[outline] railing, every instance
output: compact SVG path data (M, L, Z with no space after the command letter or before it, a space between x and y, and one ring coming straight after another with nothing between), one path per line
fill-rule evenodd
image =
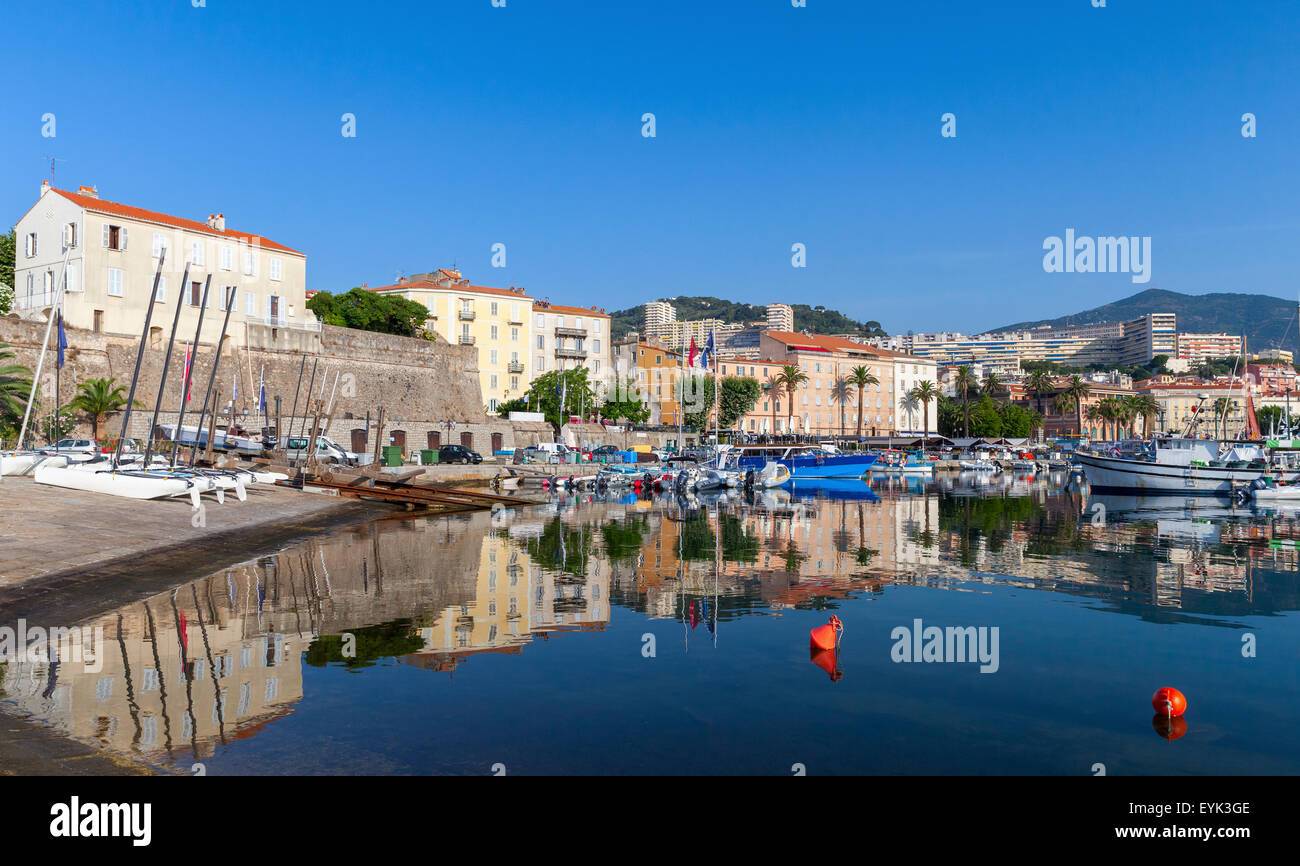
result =
M321 322L314 318L302 321L296 320L291 320L284 317L268 316L262 320L265 325L270 327L309 331L317 332L321 330Z
M557 348L554 353L558 357L563 357L581 359L587 359L588 353L585 349L568 348Z
M524 365L520 362L511 361L508 365L508 371L511 373L524 373Z
M586 339L587 335L586 329L580 328L556 327L555 332L556 337L564 337L582 339Z
M458 318L462 321L474 321L476 317L476 313L472 310L460 309L458 312Z
M459 337L459 345L475 345L475 336L462 334Z

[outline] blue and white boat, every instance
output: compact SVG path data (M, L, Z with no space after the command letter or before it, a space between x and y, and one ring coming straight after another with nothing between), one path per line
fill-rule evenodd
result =
M863 452L849 453L833 451L821 446L812 445L764 446L739 446L732 450L741 470L753 469L762 470L768 462L775 462L789 470L791 478L828 478L859 479L879 461L878 454Z

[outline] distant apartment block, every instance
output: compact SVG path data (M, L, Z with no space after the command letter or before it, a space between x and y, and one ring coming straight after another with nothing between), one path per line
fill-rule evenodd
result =
M1179 333L1177 337L1176 358L1194 363L1198 363L1217 358L1234 358L1242 355L1242 338L1223 333L1215 334L1201 334Z
M203 287L210 276L206 321L208 335L215 335L221 325L212 313L232 307L228 338L235 345L245 344L249 326L319 330L315 316L306 307L305 254L256 234L227 228L222 213L197 221L101 199L96 188L83 186L76 193L42 185L39 200L16 225L14 311L24 318L44 319L54 302L58 283L65 289L62 305L65 322L72 327L113 334L140 335L145 320L160 258L163 265L156 292L151 342L157 344L164 327L170 330L170 321L162 309L184 299L178 333L194 333L203 299Z
M766 307L766 323L769 330L788 332L794 332L794 313L791 306L784 304L771 304Z

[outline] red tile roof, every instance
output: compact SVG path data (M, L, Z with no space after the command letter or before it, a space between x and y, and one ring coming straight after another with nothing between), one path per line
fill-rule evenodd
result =
M609 314L595 309L560 305L542 301L534 301L534 308L540 310L552 311L597 317L610 318Z
M430 281L408 281L393 285L378 287L367 287L369 291L382 292L399 290L404 291L413 289L426 290L437 290L463 293L468 294L484 294L506 296L520 300L533 301L528 295L506 289L468 285L459 283L448 285Z
M849 351L877 355L883 354L880 349L837 337L800 334L790 332L772 331L764 331L765 335L796 350L801 350L827 352L836 352Z
M205 222L191 220L64 190L51 188L51 192L57 193L77 205L91 212L108 214L169 227L198 232L256 245L268 249L300 255L305 254L259 235L227 229L219 230L210 226Z

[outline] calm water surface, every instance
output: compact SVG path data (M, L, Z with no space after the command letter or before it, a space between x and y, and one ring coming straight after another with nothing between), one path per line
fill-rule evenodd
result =
M1087 774L1100 762L1109 774L1300 773L1295 721L1300 698L1296 516L1231 507L1226 501L1140 500L1065 491L1063 478L1004 477L991 483L973 477L808 486L750 497L559 499L540 507L491 515L383 520L213 574L101 618L107 659L97 674L76 665L12 664L0 669L1 698L79 738L182 770L201 760L209 774L430 774L551 773L790 774L797 763L809 773ZM998 670L985 674L973 663L897 663L891 633L918 620L925 626L998 627ZM1150 696L1162 684L1188 695L1187 729L1170 741L1153 726ZM846 627L839 658L810 659L809 632L834 613Z

